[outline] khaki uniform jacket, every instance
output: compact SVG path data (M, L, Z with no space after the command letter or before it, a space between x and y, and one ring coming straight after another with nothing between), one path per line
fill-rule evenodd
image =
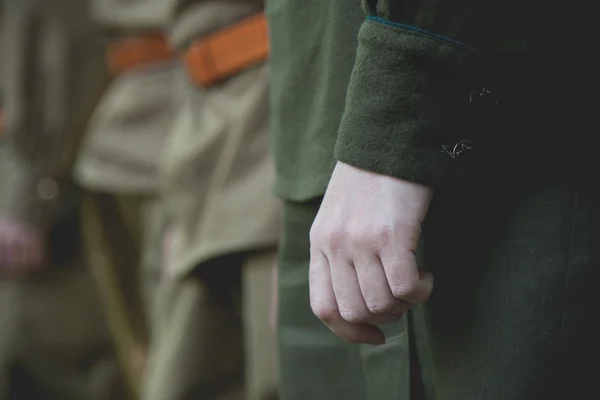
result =
M239 251L273 248L279 238L280 204L270 193L274 174L270 155L268 130L269 78L267 66L261 65L249 69L223 82L209 88L201 88L194 85L185 73L181 78L181 96L182 106L162 159L163 185L165 199L175 236L171 263L174 274L186 274L202 262L214 257ZM170 28L171 38L175 47L182 52L192 41L262 9L262 1L214 1L178 1L174 5Z
M81 121L96 101L95 97L106 84L108 77L104 61L103 45L100 33L88 17L87 1L78 0L3 0L2 5L3 9L1 57L2 85L6 132L1 147L0 180L4 183L0 197L0 212L43 228L47 227L55 221L67 202L69 187L64 168L67 163L69 152L84 132L84 125Z
M93 116L75 171L76 180L85 188L107 192L154 194L158 190L157 173L157 161L170 125L174 108L173 89L174 72L177 65L176 57L171 61L162 61L130 70L115 77ZM92 17L113 40L163 31L170 8L170 0L92 0Z

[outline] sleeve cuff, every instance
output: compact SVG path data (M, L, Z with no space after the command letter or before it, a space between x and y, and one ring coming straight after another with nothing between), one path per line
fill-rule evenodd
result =
M477 123L480 119L482 108L473 104L473 95L495 64L493 59L464 44L414 27L392 22L376 17L369 17L360 30L357 58L347 93L346 108L341 124L335 151L336 160L367 170L434 187L450 171L465 164L458 162L477 145L481 132L477 132Z

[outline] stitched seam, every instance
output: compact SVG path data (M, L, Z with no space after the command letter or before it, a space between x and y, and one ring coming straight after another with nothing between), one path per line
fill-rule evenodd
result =
M455 46L472 53L475 53L490 59L495 59L497 58L483 51L459 41L443 35L437 34L428 30L411 25L391 21L381 17L373 16L368 16L367 20L389 27L398 29L414 35L424 36L431 39L435 40L444 44Z

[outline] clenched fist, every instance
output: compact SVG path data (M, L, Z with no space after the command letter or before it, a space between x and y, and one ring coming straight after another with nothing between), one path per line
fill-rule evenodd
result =
M377 325L396 321L411 307L428 299L433 287L433 277L417 267L415 254L421 230L421 224L426 216L433 192L430 188L417 184L355 168L338 162L319 212L311 229L310 296L312 310L336 335L352 343L384 344L385 337Z
M41 232L36 228L24 223L19 222L10 218L0 215L0 277L11 278L19 278L38 268L43 264L45 257L45 247Z

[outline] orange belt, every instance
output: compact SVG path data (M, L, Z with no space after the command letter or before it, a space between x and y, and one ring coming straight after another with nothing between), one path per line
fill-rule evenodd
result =
M109 68L112 74L117 75L126 72L135 68L142 67L156 62L168 60L174 58L174 53L164 36L159 34L145 36L131 37L109 44L107 50L107 60Z
M269 55L269 42L267 21L263 12L245 19L235 24L193 42L185 55L185 62L193 82L199 86L207 87L232 76L253 65L266 61Z

